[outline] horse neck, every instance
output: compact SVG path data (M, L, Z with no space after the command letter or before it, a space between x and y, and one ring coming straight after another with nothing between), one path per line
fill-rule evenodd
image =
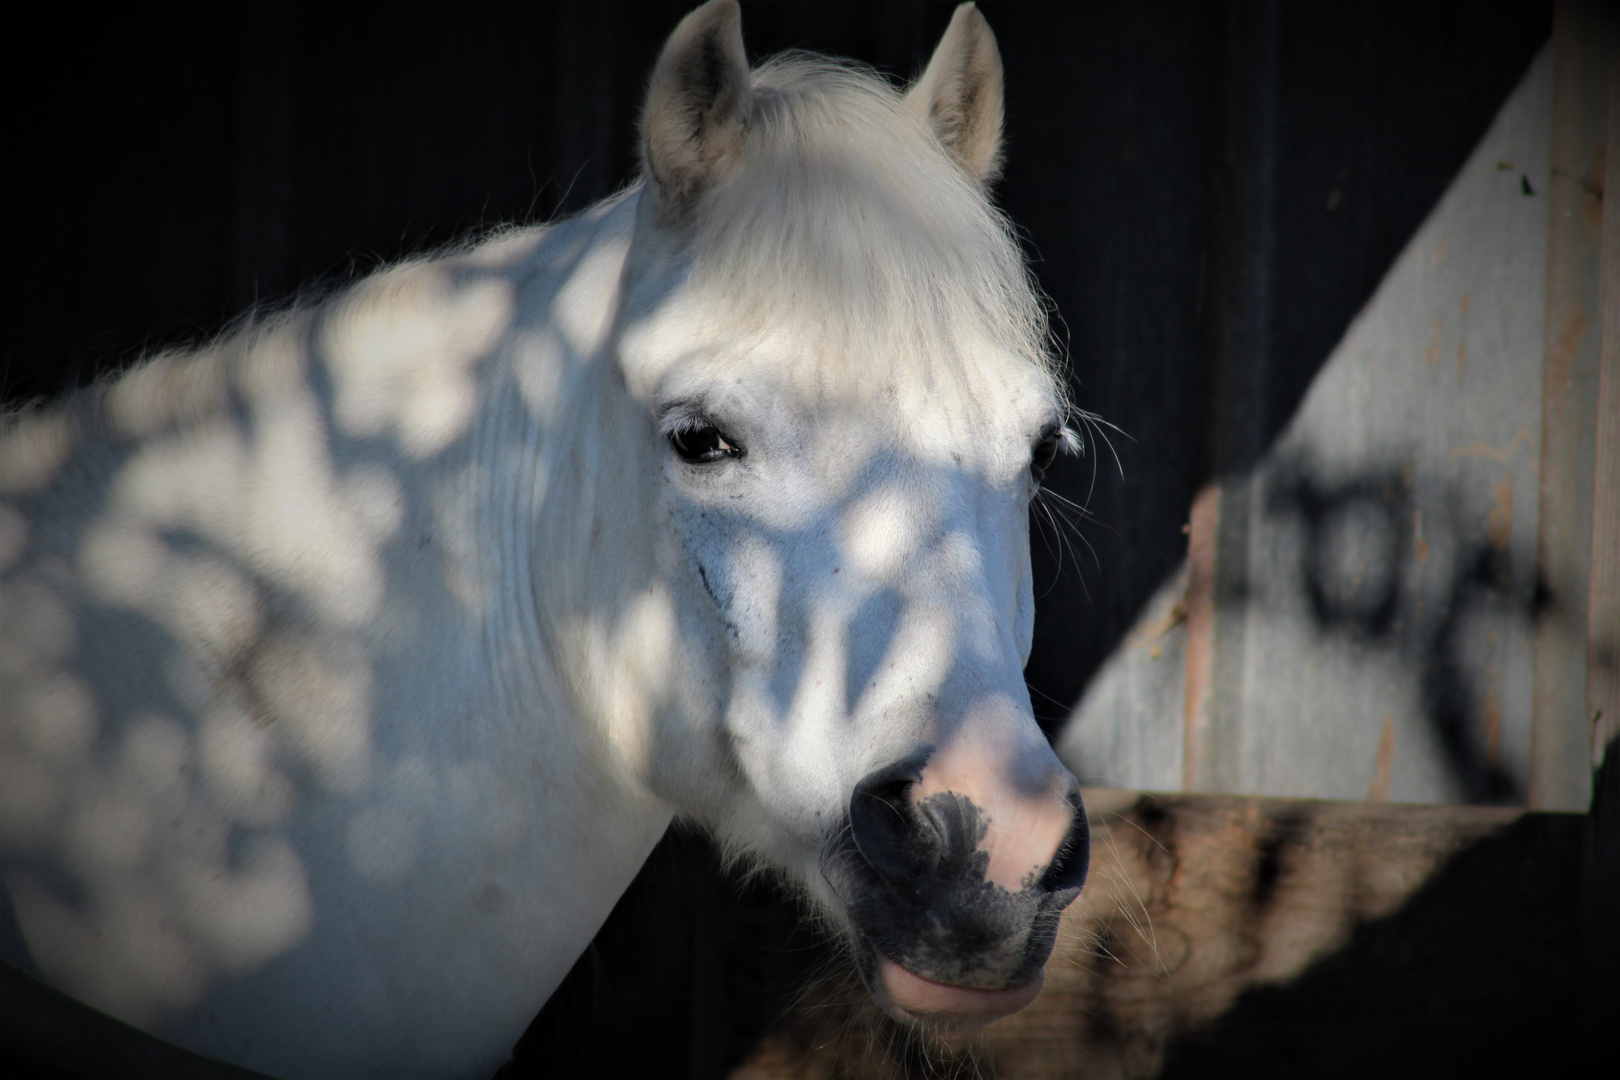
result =
M515 276L521 279L510 338L488 374L485 392L490 404L477 437L477 455L499 480L491 486L484 541L501 598L508 601L497 632L505 642L520 643L500 664L506 693L517 700L541 698L604 777L667 821L668 808L649 795L644 757L660 685L666 685L673 612L658 561L658 462L652 458L646 407L629 396L618 364L613 335L635 210L633 194L606 202L545 232Z
M253 549L240 556L245 565L308 565L315 553L326 566L303 583L302 601L363 637L386 633L388 600L437 625L432 648L458 651L453 680L420 708L430 712L458 698L486 715L485 729L515 750L544 746L557 772L586 774L619 816L636 817L655 840L670 812L647 792L624 748L643 745L647 695L613 673L630 641L656 641L656 576L648 508L651 474L636 453L647 421L626 394L608 341L634 206L620 198L550 227L509 233L452 256L409 261L365 278L325 302L256 321L198 350L158 356L123 375L13 420L0 429L0 498L77 530L93 523L102 505L119 506L143 460L184 455L186 472L163 466L180 503L226 507L247 519L280 513L250 493L272 470L303 511L328 508L303 525L310 552ZM446 580L387 555L407 529L418 529ZM145 529L172 527L165 510L135 505ZM265 548L250 528L224 530ZM557 806L558 814L592 813L593 807ZM626 853L629 876L646 852ZM366 548L350 567L338 555ZM217 468L217 446L235 464ZM446 668L440 657L423 657L425 667Z

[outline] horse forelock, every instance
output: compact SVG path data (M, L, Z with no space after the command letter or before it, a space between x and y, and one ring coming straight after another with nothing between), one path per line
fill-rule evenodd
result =
M978 384L976 368L988 356L1021 358L1045 375L1060 402L1064 392L1043 300L1007 219L995 208L978 182L963 172L893 86L872 70L808 54L789 53L769 61L754 72L756 100L739 166L700 201L689 225L690 286L724 309L724 323L734 332L798 335L816 383L861 383L919 373L932 382Z

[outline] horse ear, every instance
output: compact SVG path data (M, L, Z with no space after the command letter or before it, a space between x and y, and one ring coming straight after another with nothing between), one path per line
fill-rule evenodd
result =
M1003 67L993 31L973 3L963 3L956 10L925 71L906 94L905 103L929 125L946 149L969 174L987 186L1000 175L1004 106Z
M682 19L667 42L653 70L642 120L643 169L664 215L676 217L703 191L727 174L740 152L754 98L741 32L741 14L736 0L711 0Z

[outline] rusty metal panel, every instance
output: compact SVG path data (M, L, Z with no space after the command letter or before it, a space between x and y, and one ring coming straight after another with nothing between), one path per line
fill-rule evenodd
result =
M1074 715L1060 733L1059 754L1086 784L1136 787L1149 790L1172 791L1183 789L1183 674L1189 637L1186 624L1188 580L1185 566L1155 593L1135 627L1125 636L1091 682Z
M1296 414L1253 469L1223 477L1195 502L1190 521L1190 588L1168 585L1087 690L1062 738L1061 750L1083 780L1193 790L1431 802L1525 802L1531 759L1531 617L1536 595L1537 451L1541 444L1541 397L1552 62L1545 50L1310 386ZM1178 747L1166 760L1146 760L1149 747Z
M1213 709L1229 711L1237 768L1199 784L1257 792L1355 798L1372 791L1400 801L1521 802L1530 752L1530 615L1535 594L1536 464L1545 238L1550 60L1544 52L1318 377L1288 428L1255 472L1223 493L1221 514L1238 520L1228 535L1244 544L1218 549Z

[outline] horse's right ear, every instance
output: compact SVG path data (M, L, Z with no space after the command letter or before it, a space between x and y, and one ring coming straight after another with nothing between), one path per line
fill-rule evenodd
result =
M653 71L642 121L643 166L649 190L659 202L660 218L677 220L697 196L728 173L740 153L753 102L751 81L741 34L741 14L736 0L711 0L682 19L667 42Z
M1004 110L1003 70L996 39L985 18L971 2L959 5L925 70L905 96L906 105L929 125L945 149L968 174L987 186L1000 175Z

